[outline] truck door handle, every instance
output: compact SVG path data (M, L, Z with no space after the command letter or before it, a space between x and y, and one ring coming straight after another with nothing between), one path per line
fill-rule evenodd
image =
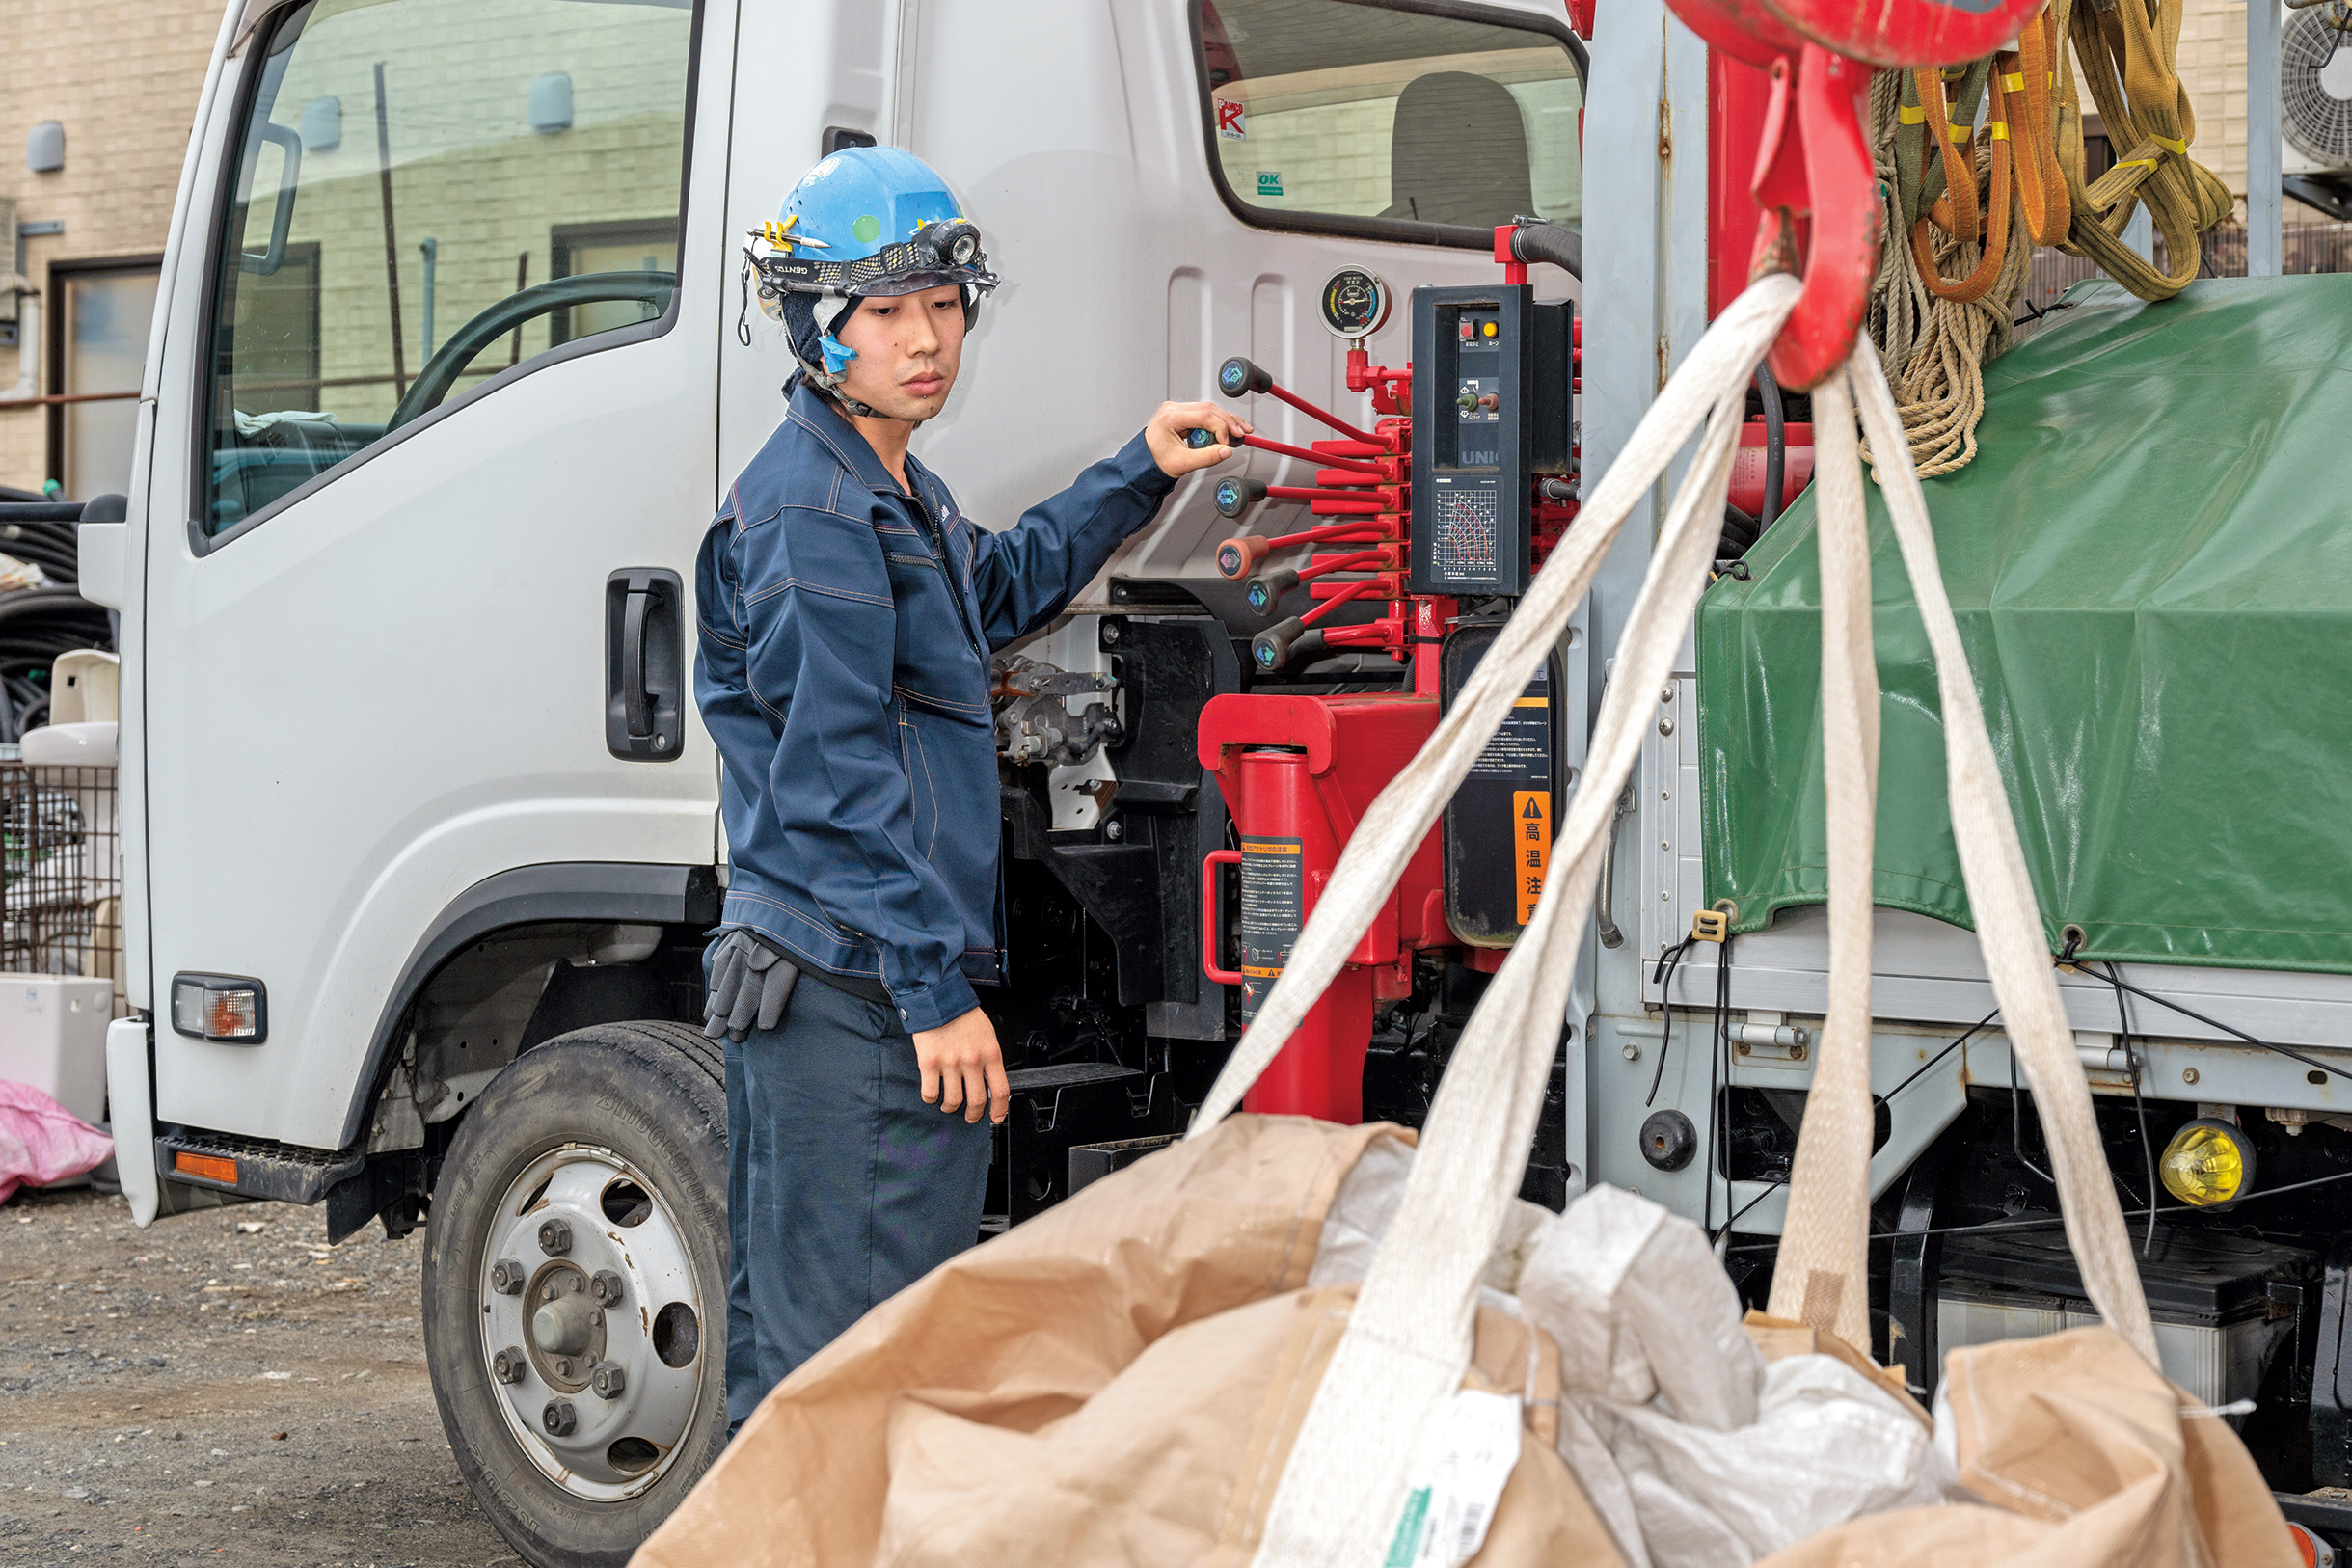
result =
M611 755L631 760L668 761L682 751L684 700L683 583L677 573L656 567L618 570L608 578L606 610L607 637L606 739Z
M631 742L649 739L653 733L649 718L650 698L645 689L647 676L645 635L648 606L654 590L650 582L632 581L626 588L622 655L623 690L626 735Z

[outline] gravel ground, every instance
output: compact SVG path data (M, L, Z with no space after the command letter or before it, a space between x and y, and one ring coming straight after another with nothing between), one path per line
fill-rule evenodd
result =
M168 1218L142 1231L132 1227L124 1201L85 1190L21 1193L0 1209L0 1563L226 1563L262 1568L514 1564L520 1562L470 1499L445 1443L427 1377L418 1310L423 1235L389 1242L375 1226L333 1250L325 1246L323 1210L253 1203Z

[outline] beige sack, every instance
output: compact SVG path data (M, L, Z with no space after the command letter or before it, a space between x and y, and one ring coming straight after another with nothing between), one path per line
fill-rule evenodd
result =
M1393 1125L1341 1127L1293 1118L1233 1117L1207 1135L1157 1154L940 1268L874 1311L773 1391L695 1490L633 1560L641 1568L896 1564L1241 1565L1249 1561L1300 1423L1346 1322L1353 1287L1302 1288L1338 1183L1374 1139L1411 1137ZM1558 1359L1548 1338L1506 1313L1482 1311L1467 1387L1523 1398L1523 1443L1478 1562L1541 1562L1620 1568L1614 1547L1555 1453Z
M1945 1564L2001 1568L2298 1568L2302 1560L2264 1481L2233 1430L2158 1374L2111 1329L2091 1327L2039 1338L2003 1341L1951 1352L1937 1401L1953 1433L1961 1484L1991 1506L1902 1509L1855 1521L1770 1556L1762 1568L1938 1568Z

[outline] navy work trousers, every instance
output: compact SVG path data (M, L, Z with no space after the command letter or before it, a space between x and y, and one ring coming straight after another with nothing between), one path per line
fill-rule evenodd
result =
M990 1127L923 1103L913 1043L890 1009L804 975L794 989L780 1026L727 1042L724 1053L728 1116L730 1270L726 1370L730 1429L740 1424L776 1383L880 1302L976 1241L990 1157Z

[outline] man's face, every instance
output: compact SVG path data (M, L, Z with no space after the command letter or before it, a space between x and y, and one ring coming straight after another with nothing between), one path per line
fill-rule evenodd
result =
M966 326L960 288L950 284L901 296L865 298L834 333L840 341L857 354L847 365L841 392L893 419L918 422L934 418L944 407L958 372Z

